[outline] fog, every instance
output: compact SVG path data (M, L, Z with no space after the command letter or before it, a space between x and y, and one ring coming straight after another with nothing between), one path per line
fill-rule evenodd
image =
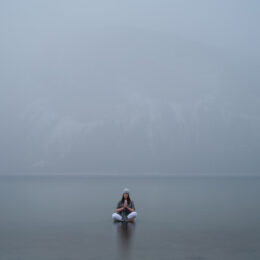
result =
M259 76L260 62L259 9L260 5L258 1L116 1L59 1L55 0L23 1L13 1L1 0L0 5L0 91L0 175L25 174L69 174L178 175L260 175L260 116L260 81Z

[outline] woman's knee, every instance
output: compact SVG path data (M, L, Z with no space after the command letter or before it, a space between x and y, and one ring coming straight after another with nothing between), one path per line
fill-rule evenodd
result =
M117 213L113 213L112 216L113 219L120 220L122 217Z
M137 216L137 212L133 211L135 212L131 212L128 216L128 218L136 218Z

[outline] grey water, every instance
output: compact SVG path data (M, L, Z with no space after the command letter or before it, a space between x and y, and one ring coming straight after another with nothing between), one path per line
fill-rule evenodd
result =
M188 259L193 260L216 259L260 259L260 208L259 204L260 192L260 178L254 177L86 177L79 176L75 177L58 176L53 177L0 177L0 260L37 260L118 259ZM138 214L135 223L113 223L112 215L125 187L130 188L130 198L135 201L136 210Z

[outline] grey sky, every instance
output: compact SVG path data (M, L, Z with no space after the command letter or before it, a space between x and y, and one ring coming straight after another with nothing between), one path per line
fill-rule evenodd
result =
M0 50L0 84L1 88L0 105L1 126L0 133L0 174L76 173L157 174L259 174L260 164L258 159L260 139L259 134L260 127L259 76L260 61L259 48L259 1L0 1L0 31L1 35Z

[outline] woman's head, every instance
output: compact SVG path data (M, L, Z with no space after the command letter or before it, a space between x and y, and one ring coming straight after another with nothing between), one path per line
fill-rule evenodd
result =
M129 191L126 187L123 191L123 193L121 201L124 202L124 200L127 200L129 204L130 200L131 201L129 193Z

